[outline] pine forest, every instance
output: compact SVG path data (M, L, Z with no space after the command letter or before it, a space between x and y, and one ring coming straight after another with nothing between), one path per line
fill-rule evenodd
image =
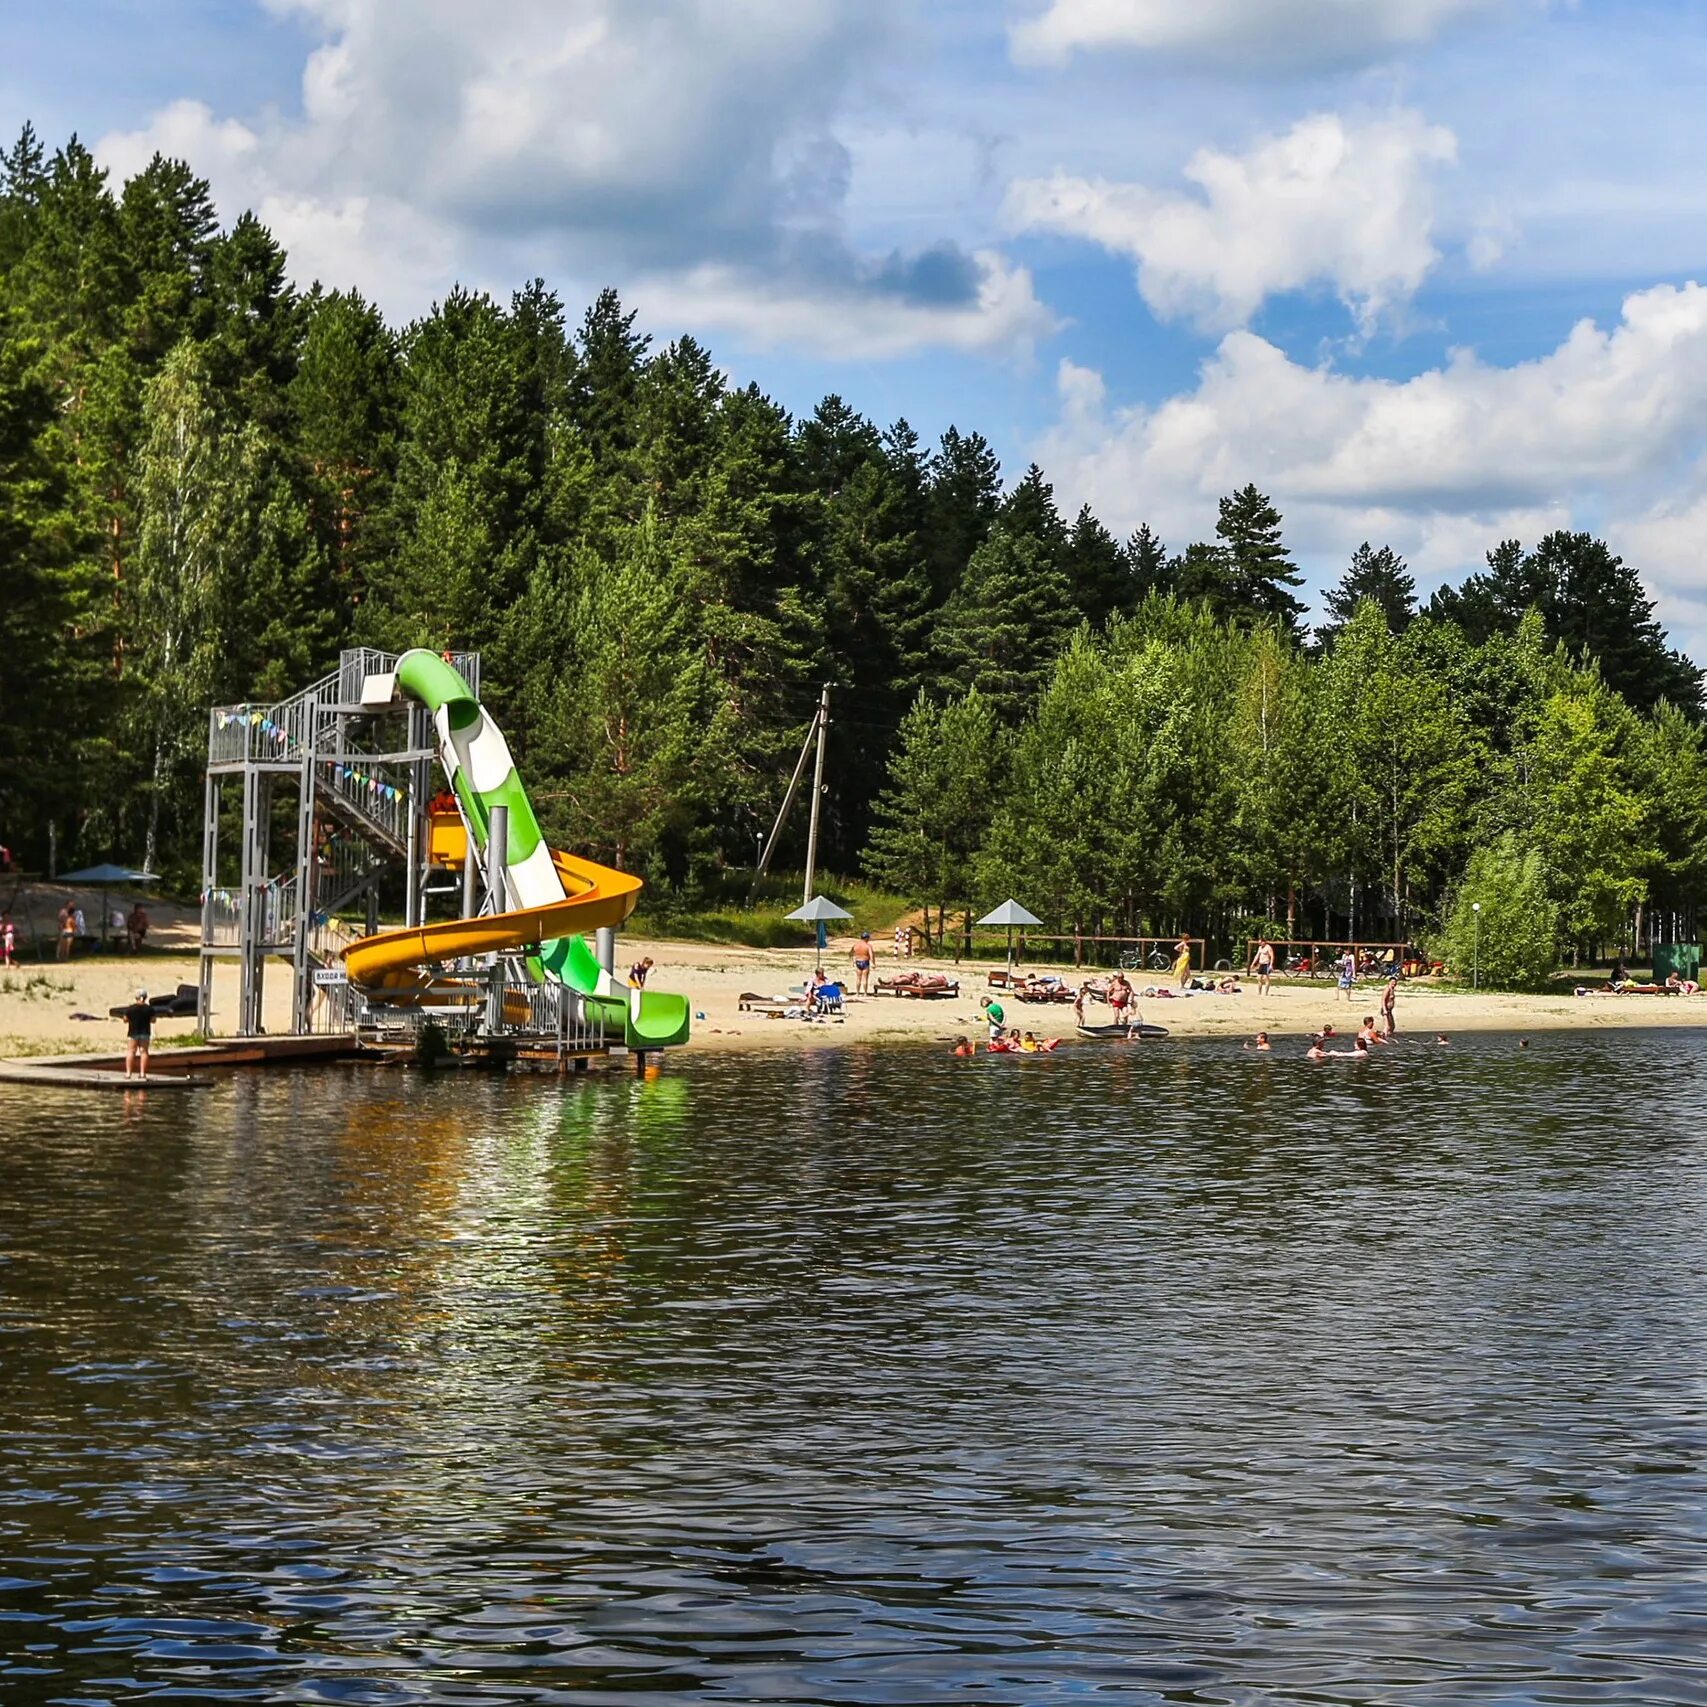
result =
M1668 642L1635 568L1587 533L1489 541L1485 560L1423 602L1404 560L1377 540L1358 549L1310 627L1280 513L1254 483L1228 493L1207 539L1116 538L1088 508L1063 515L1043 469L1006 470L969 422L926 444L905 420L878 424L835 395L797 419L754 386L735 387L694 337L650 341L609 289L579 315L537 279L503 302L459 289L414 324L393 326L357 293L292 287L286 254L251 215L223 229L194 167L164 157L116 185L75 139L51 154L29 129L0 159L0 830L27 867L123 857L194 890L208 706L285 696L357 644L480 650L487 690L554 839L645 874L661 908L743 891L825 682L833 695L821 864L904 894L952 947L970 914L1012 893L1060 932L1201 935L1229 948L1250 934L1461 940L1468 895L1502 919L1503 981L1537 982L1560 960L1693 931L1707 888L1707 772L1700 670Z

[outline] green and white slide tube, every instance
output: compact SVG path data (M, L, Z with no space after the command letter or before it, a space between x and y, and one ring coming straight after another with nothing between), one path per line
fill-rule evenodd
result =
M511 910L544 906L565 899L565 890L502 732L485 711L458 670L431 650L413 649L398 659L395 687L420 701L433 714L443 765L478 849L487 848L492 809L507 808L506 907ZM687 998L669 993L630 991L608 973L582 935L545 941L530 964L537 976L549 976L587 996L607 1025L621 1022L629 1047L648 1048L686 1041L688 1022Z

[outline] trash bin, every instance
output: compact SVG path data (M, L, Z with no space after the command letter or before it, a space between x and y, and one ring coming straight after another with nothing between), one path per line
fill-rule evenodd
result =
M1662 982L1674 972L1682 978L1699 982L1702 952L1700 943L1668 943L1653 945L1653 975L1655 982Z

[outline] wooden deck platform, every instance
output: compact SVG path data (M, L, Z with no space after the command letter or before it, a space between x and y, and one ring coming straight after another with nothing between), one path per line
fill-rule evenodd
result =
M216 1082L195 1069L220 1069L257 1065L294 1064L359 1055L363 1046L354 1034L233 1038L209 1044L153 1051L148 1080L123 1078L123 1051L0 1059L0 1082L67 1089L119 1090L149 1088L178 1089L203 1088Z
M215 1082L210 1077L167 1071L151 1071L146 1079L140 1077L126 1078L121 1069L57 1065L54 1057L18 1060L0 1059L0 1082L65 1089L116 1091L181 1090L209 1087Z

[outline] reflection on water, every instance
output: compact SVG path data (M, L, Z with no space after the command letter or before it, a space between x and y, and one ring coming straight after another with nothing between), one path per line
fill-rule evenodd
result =
M200 1098L0 1097L0 1701L627 1702L1568 1702L1707 1701L1703 1355L1707 1228L1701 1043L1671 1034L1403 1048L1364 1068L1246 1055L1223 1044L1080 1048L1051 1058L957 1062L930 1052L830 1050L800 1058L684 1059L661 1078L560 1081L330 1069L241 1078Z

